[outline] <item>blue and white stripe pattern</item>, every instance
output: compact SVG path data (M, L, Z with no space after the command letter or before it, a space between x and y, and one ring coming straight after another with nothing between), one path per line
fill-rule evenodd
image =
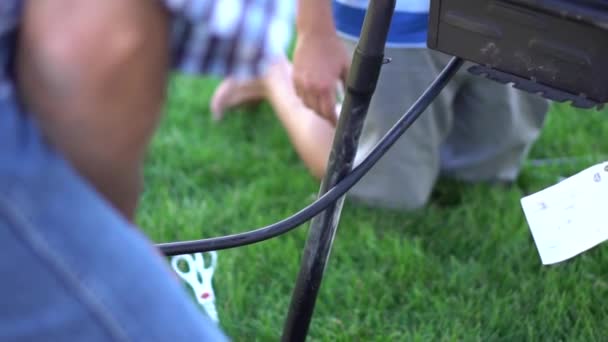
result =
M274 59L284 54L291 38L295 8L295 2L291 0L162 0L174 15L174 66L182 72L198 74L209 74L222 77L229 76L236 78L248 78L260 76Z
M413 47L417 48L426 47L426 43L430 0L397 0L395 12L393 16L387 42L387 47ZM360 34L366 10L370 0L333 0L334 17L338 33L345 38L358 39Z

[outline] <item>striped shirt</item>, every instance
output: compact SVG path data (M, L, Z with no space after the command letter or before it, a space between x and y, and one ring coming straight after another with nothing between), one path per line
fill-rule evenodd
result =
M243 79L260 76L275 58L283 55L291 37L293 16L295 12L295 1L283 0L158 0L172 13L172 43L171 48L173 67L177 70L185 73L201 75L230 76ZM15 50L16 34L25 0L0 0L0 97L9 90L14 90L12 61Z
M428 15L430 4L430 0L397 0L395 11L393 15L387 41L387 47L410 47L419 48L426 47L426 43L428 22ZM337 30L340 35L348 39L357 40L360 34L364 18L369 0L333 0L333 6L334 18Z
M198 74L210 74L222 77L229 75L236 78L248 78L261 75L273 59L284 54L291 38L293 17L295 10L295 1L291 0L162 0L174 15L174 33L173 40L174 64L177 69L183 72Z

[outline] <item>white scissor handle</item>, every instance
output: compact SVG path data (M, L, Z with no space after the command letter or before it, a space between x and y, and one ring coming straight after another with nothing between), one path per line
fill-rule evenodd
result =
M217 251L209 252L211 260L207 268L204 257L202 253L180 255L172 257L171 262L172 267L179 276L191 287L198 302L205 310L210 318L215 322L219 322L217 311L215 305L215 296L212 284L212 279L217 263ZM184 271L178 266L183 260L188 266L188 272Z
M202 253L198 253L194 254L195 259L198 264L199 268L200 271L207 270L211 271L212 274L217 265L217 252L215 251L210 251L212 252L208 252L210 256L211 260L209 265L208 268L205 264L205 260L204 257Z
M198 282L196 261L192 255L180 255L172 257L171 262L172 267L177 274L185 281L189 283ZM188 267L188 271L183 271L180 267L180 262L185 262Z

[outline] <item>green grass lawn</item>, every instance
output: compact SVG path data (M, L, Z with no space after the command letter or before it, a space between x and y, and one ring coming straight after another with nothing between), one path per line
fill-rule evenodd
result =
M598 157L608 149L608 113L575 111L565 106L555 106L552 111L545 131L532 153L532 158L591 155L597 158L561 166L526 166L516 186L508 189L441 182L431 204L423 211L407 214L363 208L347 201L320 293L309 336L311 341L501 341L584 341L605 340L608 334L608 251L604 245L559 266L542 266L519 203L520 197L555 183L560 176L568 176L602 160ZM292 213L314 200L319 186L301 163L268 105L233 112L220 124L213 123L208 112L208 100L217 81L179 78L172 83L167 115L153 143L146 170L146 187L138 221L153 239L159 242L209 237L247 230L271 223ZM280 337L300 262L308 226L302 226L298 230L264 243L220 252L215 282L218 309L223 329L237 341L276 341Z

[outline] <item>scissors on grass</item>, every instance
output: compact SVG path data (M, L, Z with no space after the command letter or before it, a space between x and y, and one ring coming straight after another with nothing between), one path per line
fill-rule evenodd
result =
M210 264L206 267L204 257L202 253L180 255L172 257L171 262L172 267L177 274L192 288L199 304L204 308L208 315L214 322L218 322L219 320L215 304L215 297L212 285L212 279L217 263L217 252L213 251L209 253L211 259ZM183 269L185 264L186 270Z

